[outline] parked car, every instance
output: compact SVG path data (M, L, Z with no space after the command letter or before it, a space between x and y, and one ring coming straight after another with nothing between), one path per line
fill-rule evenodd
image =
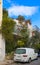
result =
M36 53L35 49L29 48L17 48L14 54L14 61L27 62L32 62L30 61L38 58L38 53Z

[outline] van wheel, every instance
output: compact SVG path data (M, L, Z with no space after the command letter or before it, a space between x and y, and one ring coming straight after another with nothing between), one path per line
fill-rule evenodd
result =
M31 58L29 58L28 63L32 62L31 61Z

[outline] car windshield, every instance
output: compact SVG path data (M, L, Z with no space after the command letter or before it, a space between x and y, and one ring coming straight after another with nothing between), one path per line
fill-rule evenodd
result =
M25 54L26 52L26 50L24 49L16 49L15 53L18 54Z

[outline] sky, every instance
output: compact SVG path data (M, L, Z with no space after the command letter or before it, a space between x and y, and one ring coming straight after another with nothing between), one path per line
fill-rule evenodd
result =
M8 13L9 17L13 18L17 18L19 14L20 15L21 15L25 17L25 19L30 19L32 24L32 26L37 25L40 29L40 0L3 0L3 8L7 9L8 11Z

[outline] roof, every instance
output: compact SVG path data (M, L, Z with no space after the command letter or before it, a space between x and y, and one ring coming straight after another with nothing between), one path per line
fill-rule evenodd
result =
M28 49L33 50L33 48L27 48L23 47L25 48L22 47L20 48L16 48L19 49L26 49L30 50Z

